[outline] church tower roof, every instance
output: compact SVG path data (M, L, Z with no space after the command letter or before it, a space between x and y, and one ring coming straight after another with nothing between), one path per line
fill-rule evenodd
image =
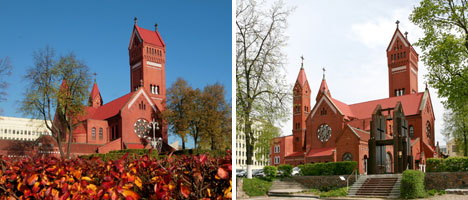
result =
M154 31L139 27L137 24L137 18L135 17L134 31L134 35L132 35L132 38L136 37L134 36L138 37L138 39L142 40L146 43L161 47L165 47L165 44L157 29L158 25L159 24L155 24L155 29Z
M94 107L98 107L102 105L103 103L103 102L99 89L97 85L96 80L95 80L91 91L88 103L88 106Z
M301 68L296 81L299 82L300 85L303 86L304 86L304 85L307 80L307 79L304 68L302 66Z
M318 100L320 98L321 94L325 94L329 97L331 97L331 94L328 87L325 77L325 68L323 68L323 78L317 95L316 100Z

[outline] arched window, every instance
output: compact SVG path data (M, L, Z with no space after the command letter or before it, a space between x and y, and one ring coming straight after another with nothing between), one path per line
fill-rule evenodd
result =
M96 129L94 126L92 129L92 139L96 139Z
M102 140L103 140L103 129L101 128L99 128L99 139Z
M431 137L431 125L429 121L427 121L426 124L426 133L428 138L430 139Z
M409 137L412 138L414 137L414 128L411 124L409 127Z
M159 88L159 86L156 86L155 94L159 94L160 93Z
M348 152L346 152L343 156L343 161L352 161L353 159L352 154Z

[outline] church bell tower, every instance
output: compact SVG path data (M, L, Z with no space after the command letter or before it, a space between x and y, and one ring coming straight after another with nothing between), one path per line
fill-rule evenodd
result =
M128 50L129 50L130 78L131 83L130 86L131 91L135 91L141 87L144 87L151 98L158 106L158 108L163 109L163 103L166 99L165 72L165 59L166 47L164 42L158 31L158 26L156 23L154 30L150 30L142 28L137 25L137 18L135 17L134 22L134 26Z
M305 137L306 127L306 119L310 111L310 94L311 92L303 66L303 57L301 57L302 60L300 72L299 72L293 91L293 127L292 131L293 135L293 151L298 152L303 151Z
M387 49L388 70L389 82L389 97L401 96L404 95L418 93L418 61L419 57L418 55L407 38L408 33L402 34L399 29L399 21L396 22L397 26L395 32Z

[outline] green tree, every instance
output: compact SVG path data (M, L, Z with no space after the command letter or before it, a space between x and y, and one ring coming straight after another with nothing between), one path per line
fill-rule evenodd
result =
M456 111L461 109L468 110L468 54L468 17L466 12L468 7L465 0L423 0L417 8L416 6L410 16L410 20L424 30L425 35L415 44L423 50L422 60L428 68L428 73L426 77L431 86L437 89L438 96L448 98L443 102L445 107Z
M201 97L201 107L202 105L201 119L203 134L201 135L204 146L205 146L212 150L224 149L231 146L230 140L226 138L232 138L232 130L227 130L226 128L227 124L231 123L230 113L230 106L226 103L225 98L225 92L224 87L221 83L217 83L212 85L207 85L203 90Z
M55 61L55 54L53 49L47 46L45 49L34 52L34 66L28 69L24 79L28 83L24 97L21 103L20 111L27 115L31 115L44 120L46 126L51 132L53 137L57 143L62 158L70 158L72 137L73 131L80 122L79 118L84 112L84 103L88 96L88 91L91 81L90 74L87 66L72 53L61 57ZM64 142L68 143L67 150L67 154L65 155L62 146ZM68 132L68 141L65 140Z
M451 110L449 110L444 113L444 128L442 134L447 138L454 138L457 148L458 152L463 152L463 156L468 156L468 125L467 127L468 121L468 113L459 113L462 111L455 112Z
M236 19L236 95L237 131L245 134L246 145L247 169L248 178L251 178L251 169L254 147L256 142L255 135L255 131L252 127L255 122L268 120L274 122L280 119L285 119L289 112L289 104L291 97L289 86L286 84L283 73L283 69L285 57L281 50L285 46L287 37L283 35L287 24L286 20L292 9L285 9L282 2L275 2L268 11L264 11L255 1L241 0L237 2Z
M255 149L256 150L255 157L256 160L262 162L268 162L270 159L269 155L271 146L272 144L272 139L273 139L280 136L280 132L279 128L274 126L271 122L265 121L267 122L262 122L258 128L260 131L257 137L254 150Z
M9 57L4 57L6 58L0 58L0 98L0 102L5 101L7 93L6 94L5 90L8 86L8 84L5 80L4 77L12 75L11 74L11 70L12 68ZM2 113L2 109L0 107L0 113Z
M163 116L169 125L173 133L179 136L182 140L182 149L185 149L185 144L187 140L187 135L189 132L189 125L192 107L192 104L194 100L192 94L191 94L193 90L184 79L179 77L176 82L172 84L170 88L168 88L167 93L167 109L164 111Z
M431 86L437 89L438 96L448 98L443 103L445 108L450 110L445 121L445 134L450 135L455 138L457 144L461 145L466 156L467 136L466 127L468 127L468 120L466 120L468 112L468 31L467 1L463 0L422 0L419 6L415 8L410 16L410 20L424 30L425 35L415 44L423 50L422 60L428 68L428 72L426 78Z

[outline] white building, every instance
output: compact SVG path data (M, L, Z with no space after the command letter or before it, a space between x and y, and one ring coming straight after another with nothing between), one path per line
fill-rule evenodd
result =
M26 118L8 117L0 116L0 140L13 140L32 141L36 140L40 135L51 135L50 131L45 126L44 120L30 119ZM50 121L47 122L50 123Z
M236 136L236 169L247 169L246 143L245 136L244 132L240 131L237 131ZM257 149L253 151L254 154L252 158L253 163L252 164L252 169L263 169L264 166L269 165L269 153L270 153L268 149L261 151ZM260 154L261 155L260 160L256 160L256 154ZM257 137L259 132L255 132L255 136Z

